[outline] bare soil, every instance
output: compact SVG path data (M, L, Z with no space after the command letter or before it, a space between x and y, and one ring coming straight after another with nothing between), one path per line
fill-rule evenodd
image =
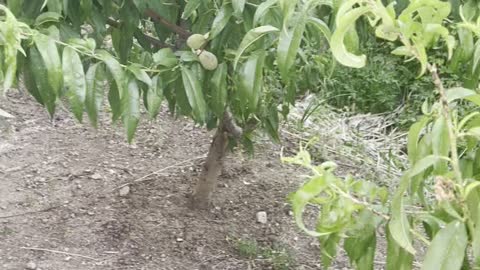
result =
M263 141L258 144L255 157L251 159L240 151L229 154L214 200L214 207L208 211L195 211L188 208L187 199L198 175L200 167L209 145L212 134L184 119L174 119L165 111L154 121L142 120L133 145L127 144L123 130L119 125L112 126L107 116L103 117L102 126L96 131L87 124L78 124L67 111L60 110L51 122L45 111L29 97L15 92L0 106L16 117L0 127L0 269L11 270L34 268L43 270L88 269L190 269L320 269L317 240L304 235L295 226L286 197L301 184L300 171L296 168L281 164L279 158L280 146ZM254 258L243 255L239 247L239 239L256 241L259 246L273 250L282 250L288 254L287 263L278 264L273 257ZM267 224L257 223L256 215L259 211L267 212ZM345 260L339 260L333 269L347 269L348 265ZM141 179L126 190L117 187Z

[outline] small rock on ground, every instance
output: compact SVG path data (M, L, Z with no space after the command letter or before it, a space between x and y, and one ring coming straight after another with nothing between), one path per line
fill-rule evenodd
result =
M29 270L33 270L37 269L37 265L33 262L31 261L26 264L26 269Z
M264 211L259 211L261 212L257 212L256 217L258 223L265 224L267 223L267 213Z
M128 186L124 186L126 187L122 187L119 191L119 195L122 197L123 197L127 196L130 192L130 187Z

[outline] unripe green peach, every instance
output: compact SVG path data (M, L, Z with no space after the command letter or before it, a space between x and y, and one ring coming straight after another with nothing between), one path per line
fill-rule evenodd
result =
M207 70L214 70L216 69L218 65L218 61L216 56L212 53L204 50L198 55L201 65Z
M194 34L190 36L189 37L186 42L189 47L194 50L200 49L206 42L208 40L203 36L205 35L198 34Z

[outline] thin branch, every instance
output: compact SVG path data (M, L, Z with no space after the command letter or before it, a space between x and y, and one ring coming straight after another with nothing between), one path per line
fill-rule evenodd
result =
M5 216L0 216L0 219L4 219L11 218L15 217L22 216L26 215L39 213L46 212L59 207L63 205L60 205L62 204L53 206L43 209L35 211L30 211L22 213L9 215Z
M151 44L157 48L164 48L171 47L158 39L149 35L142 33L141 33L145 39L149 41ZM107 20L107 24L115 28L120 28L121 23L111 18L108 18ZM141 32L141 30L137 28L137 30Z
M41 251L53 253L66 255L71 256L78 257L86 259L98 261L99 259L83 255L79 254L66 252L55 250L46 249L42 248L28 247L20 247L20 249L31 250L37 251Z
M155 175L165 171L169 169L174 168L187 163L192 162L196 160L202 159L206 157L207 156L204 155L196 157L186 160L182 161L177 163L163 168L153 172L145 175L139 178L127 183L121 185L113 189L113 191L123 188L123 187L131 185L137 183L149 180L147 178L153 175Z
M172 31L176 33L181 37L184 38L188 38L191 34L190 32L183 28L177 25L170 22L151 9L148 9L144 11L145 15L151 18L156 22L161 24L165 26L171 30Z

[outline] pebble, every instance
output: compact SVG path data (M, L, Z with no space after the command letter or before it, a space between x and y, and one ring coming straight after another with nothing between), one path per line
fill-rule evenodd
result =
M99 173L95 173L90 177L95 180L100 180L104 178L99 174Z
M122 198L123 197L127 196L130 192L130 188L129 186L125 186L123 187L119 190L119 194Z
M257 212L256 217L257 222L262 224L266 224L267 222L267 213L264 211L259 211L261 212Z
M33 262L31 261L26 264L26 269L30 270L34 270L37 269L37 265Z

